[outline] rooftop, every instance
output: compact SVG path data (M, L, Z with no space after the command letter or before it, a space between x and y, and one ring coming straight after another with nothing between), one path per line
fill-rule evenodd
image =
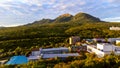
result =
M115 46L113 44L109 43L99 43L97 44L106 45L110 45L111 47L111 45Z
M33 51L39 51L39 48L32 48L34 49L30 49Z
M52 48L42 49L42 51L46 51L57 50L67 50L69 49L65 47L61 47L59 48Z
M79 56L79 54L77 53L70 53L66 54L43 54L42 58L49 58L60 57L64 57L75 56Z
M29 55L28 60L32 60L31 59L33 60L36 59L40 59L40 56L30 56Z

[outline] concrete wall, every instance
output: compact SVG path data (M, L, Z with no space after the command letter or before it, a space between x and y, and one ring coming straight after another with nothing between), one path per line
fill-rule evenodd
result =
M32 56L39 56L40 55L40 51L32 51Z

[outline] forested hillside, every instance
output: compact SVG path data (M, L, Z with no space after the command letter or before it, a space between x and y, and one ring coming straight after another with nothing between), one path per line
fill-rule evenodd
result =
M77 15L73 16L69 14L63 15L55 19L55 21L50 23L42 24L38 22L39 23L34 23L22 26L15 27L1 28L0 31L0 49L3 49L2 53L3 52L11 51L17 48L18 46L22 48L31 48L32 46L36 46L43 47L50 46L55 47L62 46L62 44L60 45L56 45L60 43L67 43L66 39L67 40L70 36L80 36L80 38L96 38L94 37L101 38L120 37L120 31L113 31L109 30L109 27L114 26L119 26L120 28L120 23L111 23L99 21L101 20L90 15L83 13L78 13ZM64 22L61 20L64 20L64 15L66 21ZM69 18L69 19L67 18L67 21L66 18L66 17L70 17ZM61 22L63 23L59 23L59 21Z

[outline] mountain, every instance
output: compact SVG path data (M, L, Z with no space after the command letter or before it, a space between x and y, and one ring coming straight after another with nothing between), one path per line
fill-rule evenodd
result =
M53 23L59 23L72 22L77 22L75 23L79 22L83 23L88 22L101 22L101 20L100 19L86 13L79 13L74 16L68 13L61 15L56 18L52 20L53 19L43 19L39 21L36 21L30 24L40 24Z
M39 21L35 21L34 23L39 23L41 24L46 23L50 23L54 21L50 19L43 19Z
M58 23L65 22L69 22L72 18L73 16L72 15L67 13L68 14L65 14L61 15L54 20L54 23Z
M51 23L55 20L47 19L43 19L39 21L36 21L32 23L27 24L27 25L38 24L42 24Z
M72 21L77 22L101 22L101 20L100 19L86 13L79 13L75 15L72 19Z

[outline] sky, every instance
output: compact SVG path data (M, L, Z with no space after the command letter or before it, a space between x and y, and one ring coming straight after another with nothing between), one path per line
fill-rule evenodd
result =
M120 22L120 0L0 0L0 26L8 26L6 27L12 26L16 26L25 24L35 22L33 21L39 20L44 18L48 18L53 19L57 17L62 14L69 13L73 15L78 14L76 13L82 12L90 14L101 19L101 20L113 22Z

